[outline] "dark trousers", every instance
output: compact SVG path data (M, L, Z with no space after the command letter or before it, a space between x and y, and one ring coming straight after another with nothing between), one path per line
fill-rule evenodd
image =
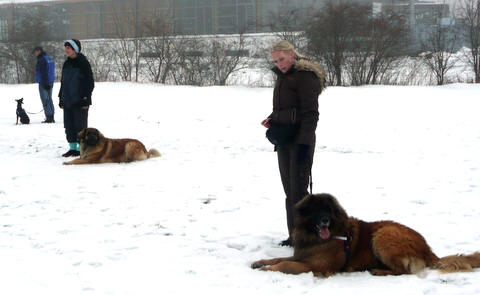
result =
M308 146L308 148L302 150L298 144L289 144L276 147L281 178L286 197L286 208L287 222L289 237L292 237L294 227L295 213L295 204L308 194L308 188L309 184L314 152L314 145Z
M78 142L78 134L82 129L87 128L88 123L88 109L84 109L81 107L72 107L70 108L64 108L64 126L67 140L69 143Z

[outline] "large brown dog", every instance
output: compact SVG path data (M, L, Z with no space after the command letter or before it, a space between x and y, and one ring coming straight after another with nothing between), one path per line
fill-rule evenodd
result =
M133 139L113 139L107 138L95 128L84 128L78 135L80 143L80 157L71 161L62 163L66 165L82 164L101 163L114 163L129 162L143 160L153 157L158 157L162 155L157 150L153 149L147 151L144 145L139 140Z
M401 224L391 221L365 222L355 218L349 217L333 196L325 194L307 196L296 205L298 217L294 231L294 253L292 257L255 261L251 267L269 271L278 271L290 274L297 274L307 272L311 272L319 276L328 276L339 272L368 271L376 275L397 275L418 273L427 267L445 272L469 271L473 268L480 267L480 252L469 255L456 255L439 258L434 254L425 240L418 232Z

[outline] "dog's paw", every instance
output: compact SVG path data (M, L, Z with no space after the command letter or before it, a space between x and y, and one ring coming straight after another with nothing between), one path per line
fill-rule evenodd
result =
M266 260L260 260L258 261L257 261L251 264L251 268L254 269L262 269L268 264L264 261Z

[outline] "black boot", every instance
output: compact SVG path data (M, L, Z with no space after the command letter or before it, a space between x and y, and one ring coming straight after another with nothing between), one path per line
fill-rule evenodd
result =
M70 150L66 152L67 153L62 154L62 157L76 157L80 156L80 152L75 150Z
M285 246L292 247L293 245L292 239L289 237L288 239L283 241L278 244L281 246Z
M54 118L54 117L52 114L51 116L47 116L45 120L41 122L44 123L55 123Z

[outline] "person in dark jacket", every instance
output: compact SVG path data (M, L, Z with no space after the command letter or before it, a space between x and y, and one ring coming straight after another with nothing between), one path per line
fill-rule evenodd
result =
M326 85L325 75L321 67L295 51L292 45L284 39L275 43L271 50L271 57L276 66L272 70L277 76L273 94L273 111L261 124L268 129L274 125L287 126L294 131L289 141L275 144L282 184L286 195L286 212L289 237L280 244L284 246L292 246L292 235L294 227L295 217L294 205L308 193L316 139L315 132L319 115L318 108L318 97Z
M81 53L81 44L77 39L68 40L64 43L65 51L67 58L62 68L61 85L59 93L59 106L64 110L64 124L67 140L69 144L69 149L62 157L80 156L80 146L78 142L78 133L88 125L88 113L91 103L91 97L94 87L94 81L91 67L89 62L85 56Z
M35 73L35 80L39 85L39 91L46 119L41 123L54 123L54 105L52 99L52 92L53 84L55 80L55 64L53 59L45 53L42 47L38 46L34 48L33 53L37 58L36 68Z

